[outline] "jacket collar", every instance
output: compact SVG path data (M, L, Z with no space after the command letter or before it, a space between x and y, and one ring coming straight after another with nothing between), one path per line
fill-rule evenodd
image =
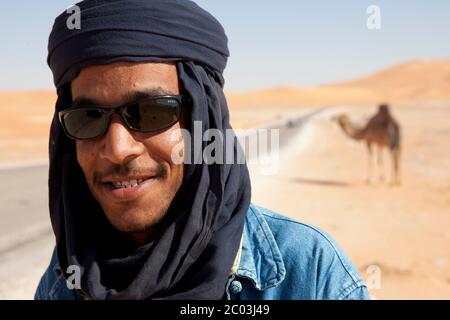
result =
M242 248L241 256L239 266L235 274L236 276L246 278L252 281L257 290L264 290L270 287L276 286L284 280L286 272L284 263L279 248L263 214L263 209L251 204L246 216L243 233Z

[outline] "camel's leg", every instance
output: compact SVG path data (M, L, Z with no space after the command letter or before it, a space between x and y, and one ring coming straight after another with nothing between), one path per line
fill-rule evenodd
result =
M366 179L367 184L371 184L372 183L373 167L373 158L372 147L371 143L368 142L367 144L368 154L368 166L367 181Z
M383 164L383 148L382 146L378 146L378 165L379 179L380 181L384 181L385 180Z
M398 185L401 183L400 172L400 153L401 153L399 148L393 150L391 150L392 160L393 165L392 174L392 184Z

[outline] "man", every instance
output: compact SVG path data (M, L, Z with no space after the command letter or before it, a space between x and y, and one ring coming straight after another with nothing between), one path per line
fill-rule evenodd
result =
M49 41L48 63L53 72L58 98L50 135L50 164L49 177L50 215L56 239L56 247L49 267L43 276L36 293L36 299L367 299L367 289L357 272L339 248L321 231L251 204L250 181L246 164L199 161L191 150L198 141L181 133L183 129L193 133L194 122L201 123L201 132L213 129L223 133L230 128L228 109L222 89L224 82L222 75L228 56L227 39L221 25L209 14L190 1L167 0L85 1L78 4L81 14L81 29L70 30L66 25L67 14L63 13L56 19ZM236 144L231 151L233 159L237 158L241 149ZM208 141L201 141L201 149L205 150ZM180 164L174 154L185 159Z

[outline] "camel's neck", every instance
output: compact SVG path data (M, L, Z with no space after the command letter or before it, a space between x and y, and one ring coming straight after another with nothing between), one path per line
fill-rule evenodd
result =
M357 140L365 139L364 138L365 134L364 136L365 130L363 129L355 128L352 123L346 122L340 122L339 124L342 129L345 133L347 135L351 138Z

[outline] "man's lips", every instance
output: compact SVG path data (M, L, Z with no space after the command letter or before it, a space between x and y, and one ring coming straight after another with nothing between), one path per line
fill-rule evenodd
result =
M115 184L133 181L144 181L153 178L157 177L156 176L155 174L149 174L147 175L139 175L121 176L117 176L105 178L101 180L102 183L106 183Z
M114 202L131 201L136 200L143 195L149 191L158 180L158 176L154 175L130 175L132 176L110 177L102 180L101 184L103 193L109 199Z

